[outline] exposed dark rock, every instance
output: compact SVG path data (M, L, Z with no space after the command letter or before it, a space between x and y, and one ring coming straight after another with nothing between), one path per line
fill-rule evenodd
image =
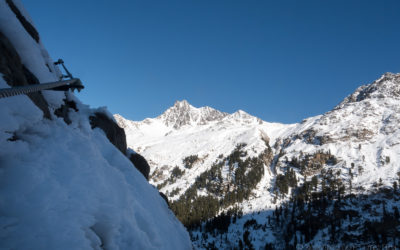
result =
M308 144L312 144L321 146L322 145L333 141L332 138L331 139L329 135L317 135L317 131L316 131L312 129L308 129L299 134L295 135L295 139L298 139L303 140Z
M31 84L39 84L38 80L21 62L21 60L17 52L14 47L8 39L0 31L0 71L3 75L4 80L11 86L25 86ZM35 92L27 95L32 101L35 105L41 109L43 113L45 118L49 119L51 118L47 102L44 98L41 92Z
M274 156L270 147L266 149L260 154L261 161L262 160L266 166L269 166L270 165L272 161Z
M98 128L102 129L105 133L110 142L115 146L116 146L125 156L127 147L125 131L120 126L119 128L118 124L111 119L105 114L103 113L98 112L93 115L89 117L92 129L97 128Z
M166 170L171 167L166 166L168 165L163 165L162 167L154 170L152 174L149 178L153 180L154 182L158 182L162 180L166 179L166 177L164 173L164 170Z
M326 165L335 165L337 164L339 160L333 155L328 151L328 152L319 151L312 154L309 154L303 155L303 153L300 154L299 158L295 157L293 157L289 164L294 167L299 169L303 175L308 175L306 176L314 175L318 172Z
M370 140L375 134L374 132L368 129L364 128L360 129L348 129L346 130L347 134L356 138L361 141Z
M16 141L20 139L15 132L14 132L12 136L13 137L8 138L7 141L11 141L12 142Z
M344 99L340 104L336 106L334 110L341 109L346 105L350 103L359 102L370 99L378 99L387 98L387 97L396 99L400 98L400 74L385 73L381 78L368 85L364 85L360 87L352 94Z
M318 145L321 145L326 144L333 141L330 137L329 135L325 135L321 136L316 136L317 141L319 141Z
M282 143L282 148L284 148L288 147L291 143L292 142L290 138L285 138Z
M137 153L131 153L128 157L130 160L134 165L143 175L148 181L149 178L150 167L149 165L145 158L141 155Z
M280 138L278 138L275 142L273 146L273 148L276 150L280 148L278 147L280 147L282 143L282 139Z
M370 98L371 94L378 90L377 86L373 85L370 85L359 92L357 96L352 96L351 99L352 97L351 101L355 102L359 102L364 100L368 98Z
M16 16L17 18L25 29L36 42L39 42L39 34L33 25L29 22L26 19L22 14L15 4L14 4L12 0L6 0L6 1L10 8Z
M63 99L64 103L61 107L55 110L54 113L57 117L62 117L67 124L71 124L71 121L69 117L69 109L72 109L76 111L77 113L78 109L75 102L74 101L70 101L66 99Z
M111 143L119 149L122 153L128 157L128 158L133 164L143 175L148 181L149 178L150 166L144 157L134 152L127 149L126 137L124 129L118 126L118 124L111 119L105 114L100 112L96 112L94 116L89 117L92 128L93 129L97 127L103 130ZM68 104L66 103L65 107L62 107L56 111L62 117L67 117L63 119L68 123Z
M317 133L316 131L312 129L310 129L303 131L300 135L301 139L302 137L306 143L311 144L319 145L319 141L314 140L316 139L315 137Z
M4 80L12 87L14 83L23 82L24 78L20 57L11 43L0 31L0 71L3 75Z
M163 193L159 191L160 196L165 200L169 208L170 208L170 206L167 196Z

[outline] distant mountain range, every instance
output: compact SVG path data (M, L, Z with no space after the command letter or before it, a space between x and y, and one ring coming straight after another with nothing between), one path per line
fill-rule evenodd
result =
M400 74L387 73L371 84L362 86L327 113L306 119L296 124L269 123L240 110L232 114L225 113L209 107L195 108L186 101L178 101L158 117L137 121L129 121L119 115L113 115L119 125L125 129L128 146L148 159L151 167L150 182L166 194L172 203L171 207L190 232L195 246L203 248L221 248L242 247L267 248L271 247L284 248L314 246L320 247L360 246L364 244L391 244L396 243L398 221L396 209L399 205L397 192L400 151Z

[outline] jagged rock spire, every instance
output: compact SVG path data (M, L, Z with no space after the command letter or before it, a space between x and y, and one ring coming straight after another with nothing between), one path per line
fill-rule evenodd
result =
M166 110L162 115L157 118L162 119L167 126L171 126L175 129L179 129L181 127L185 125L201 125L211 121L220 120L229 114L222 112L209 107L196 108L189 104L185 99L181 101L176 101L173 106Z

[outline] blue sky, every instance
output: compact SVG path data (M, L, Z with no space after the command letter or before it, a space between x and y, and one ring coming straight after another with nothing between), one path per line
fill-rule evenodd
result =
M94 107L107 106L111 112L120 114L132 120L138 120L159 115L177 100L187 99L194 106L210 106L225 112L232 112L241 109L264 120L288 123L298 122L307 117L321 114L331 109L360 85L370 83L386 72L400 72L400 1L274 1L198 0L166 1L162 0L142 1L118 0L113 1L95 0L71 0L67 1L39 0L32 1L22 0L37 26L43 42L53 59L62 58L74 75L81 78L87 89L78 94L82 101Z

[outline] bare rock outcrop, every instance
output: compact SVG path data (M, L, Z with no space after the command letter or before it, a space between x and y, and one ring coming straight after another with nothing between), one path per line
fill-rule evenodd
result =
M36 84L40 83L36 76L29 71L21 62L20 57L12 44L6 36L0 31L0 73L4 75L2 76L9 86L23 86ZM51 117L47 102L40 91L26 95L31 99L34 104L42 110L45 118L50 119Z
M111 119L105 114L100 112L98 112L93 115L89 117L91 126L92 126L92 129L97 128L98 128L102 129L105 133L109 141L116 147L125 155L126 155L127 146L125 133L124 129L120 128L116 122L115 122Z

